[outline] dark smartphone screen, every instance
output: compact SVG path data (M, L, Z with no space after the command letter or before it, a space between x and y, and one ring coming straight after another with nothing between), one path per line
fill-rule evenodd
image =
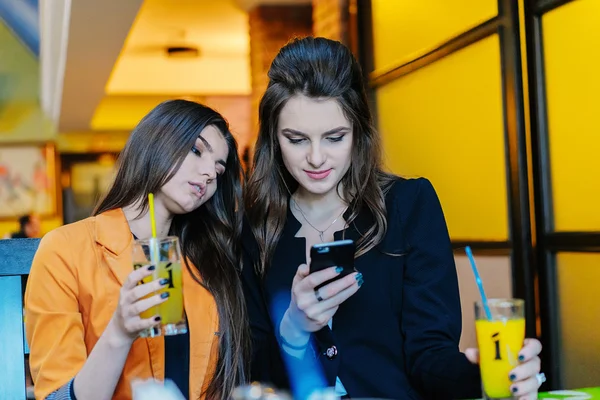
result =
M333 242L319 244L312 246L310 253L311 260L310 263L310 273L311 273L335 266L343 268L343 271L336 277L317 286L315 290L330 283L355 271L354 265L355 245L352 240L342 240Z

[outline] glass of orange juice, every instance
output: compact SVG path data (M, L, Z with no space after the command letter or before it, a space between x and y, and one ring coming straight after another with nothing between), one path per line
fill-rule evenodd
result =
M182 269L181 254L178 237L170 236L162 238L138 239L134 241L132 255L134 269L151 264L156 266L153 274L143 279L141 284L164 278L168 279L168 284L157 292L150 293L147 297L166 292L170 294L166 301L141 313L140 317L144 319L159 315L161 319L160 325L141 332L140 337L152 337L164 335L174 335L186 333L188 329L184 311L182 288Z
M496 400L513 398L510 388L511 384L509 377L510 371L518 365L518 354L524 345L525 333L524 301L520 299L488 299L488 304L490 316L487 315L482 302L475 302L476 333L479 351L483 398Z

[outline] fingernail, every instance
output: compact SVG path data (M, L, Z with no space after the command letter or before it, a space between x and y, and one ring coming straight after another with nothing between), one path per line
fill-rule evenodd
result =
M525 358L523 355L519 355L518 360L522 362L523 360L524 362Z
M513 393L517 393L518 389L517 387L512 387L511 390Z
M335 272L339 274L340 273L343 271L343 267L339 267L339 266L335 268Z
M155 270L156 266L155 268L155 265L150 265L148 268L149 271Z
M511 374L509 377L510 381L514 381L516 379L516 375L515 374Z
M158 322L159 320L160 322L161 318L162 317L158 316L154 318L154 321Z
M164 279L161 279L159 283L161 284L159 285L165 285L170 281L166 278L162 278Z
M363 278L362 280L361 278L358 282L358 287L360 288L364 282Z
M164 292L162 293L161 293L160 297L163 299L167 298L168 296L169 298L170 293L168 292Z
M362 280L363 278L363 277L362 273L357 273L359 274L355 275L355 279L358 281Z

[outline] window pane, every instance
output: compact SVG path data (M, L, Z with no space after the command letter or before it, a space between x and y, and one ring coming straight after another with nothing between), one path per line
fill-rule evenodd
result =
M600 80L597 75L600 64L600 0L579 0L562 6L544 15L543 20L543 34L548 112L548 123L555 226L556 231L600 231L600 215L597 211L597 207L600 202L600 163L597 158L600 153Z
M477 341L475 332L474 303L481 299L468 258L458 254L455 258L458 276L461 299L463 320L462 327L462 334L460 344L461 352L470 347L477 347ZM485 287L487 298L512 298L512 285L511 258L508 256L478 256L475 250L475 255L477 262L477 266L482 280Z
M497 15L497 0L405 0L401 1L379 0L372 0L375 69L386 68L394 65L407 62L416 57L437 47L441 44L458 35L473 28Z
M508 238L508 215L500 54L498 37L495 35L383 86L377 90L379 128L383 137L387 166L392 172L405 176L425 176L432 181L441 199L452 239L504 240Z
M563 253L557 255L557 264L559 312L561 348L562 374L566 389L580 388L600 385L600 341L596 326L600 312L600 297L597 293L597 285L600 280L600 254L588 253Z

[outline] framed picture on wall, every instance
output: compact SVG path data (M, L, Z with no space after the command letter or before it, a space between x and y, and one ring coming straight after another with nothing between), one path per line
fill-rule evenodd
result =
M56 216L58 208L55 148L53 144L47 143L39 144L0 144L0 219L15 219L24 214L35 213L42 217Z

